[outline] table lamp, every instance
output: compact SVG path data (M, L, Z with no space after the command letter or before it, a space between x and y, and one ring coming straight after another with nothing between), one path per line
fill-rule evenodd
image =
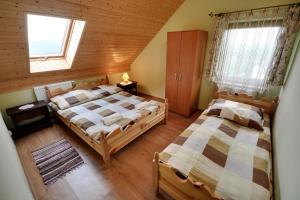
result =
M128 74L129 73L123 73L122 77L123 81L120 83L123 85L131 84L133 82L129 81L129 79L130 78Z

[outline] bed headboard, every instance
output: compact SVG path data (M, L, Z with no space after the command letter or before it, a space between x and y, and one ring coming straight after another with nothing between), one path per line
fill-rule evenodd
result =
M55 83L46 85L38 86L33 88L35 95L38 101L43 100L48 101L49 99L46 88L52 88L50 89L60 88L65 89L72 88L74 86L75 82L73 81L65 81L63 82Z
M89 80L77 82L74 86L74 89L89 89L95 87L99 85L105 85L109 84L109 80L107 74L106 76L95 80Z
M96 85L94 84L100 85L105 84L109 84L109 80L107 75L105 75L105 77L92 81L85 81L77 83L74 81L70 81L55 83L52 84L35 87L34 90L36 96L38 100L42 100L49 101L50 98L58 94L67 92L68 91L75 89L84 88L88 88L92 86L90 85ZM53 94L51 94L50 90L55 90Z
M254 99L253 97L246 94L230 94L227 92L221 91L223 92L215 92L214 97L215 98L219 98L226 99L239 102L249 104L258 107L263 108L267 113L272 114L274 113L277 107L279 99L276 97L272 100L259 99Z

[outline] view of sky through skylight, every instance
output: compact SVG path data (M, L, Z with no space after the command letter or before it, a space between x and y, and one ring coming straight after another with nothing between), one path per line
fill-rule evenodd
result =
M63 52L65 36L68 29L70 23L69 19L53 17L44 16L28 14L27 17L28 35L29 53L30 57L61 56Z

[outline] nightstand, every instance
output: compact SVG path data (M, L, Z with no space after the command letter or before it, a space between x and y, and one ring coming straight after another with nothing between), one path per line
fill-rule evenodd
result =
M136 81L132 81L132 83L125 85L123 85L119 83L116 85L121 88L125 91L130 93L134 95L137 95L137 83Z
M34 104L32 105L34 106L23 110L19 109L22 105L11 108L6 109L6 111L7 115L11 117L12 120L15 127L12 131L12 137L15 139L20 137L26 133L28 133L45 127L52 126L52 122L51 122L47 105L48 104L44 101L39 101L30 103L28 104Z

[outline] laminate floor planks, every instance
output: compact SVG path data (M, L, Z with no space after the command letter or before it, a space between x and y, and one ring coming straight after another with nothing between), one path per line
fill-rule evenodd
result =
M101 199L108 200L120 199L124 200L159 199L167 199L167 195L161 195L157 197L154 194L152 182L152 161L154 153L162 151L178 135L200 115L199 111L190 118L186 118L169 111L169 118L166 125L157 125L139 137L112 156L110 169L103 168L104 164L100 156L73 132L61 123L56 124L51 127L32 133L16 141L16 146L27 177L33 192L36 199L47 200L61 199L68 200L86 199L91 200ZM61 138L66 138L79 153L80 153L86 164L68 174L53 184L45 187L31 155L31 151L56 141Z

